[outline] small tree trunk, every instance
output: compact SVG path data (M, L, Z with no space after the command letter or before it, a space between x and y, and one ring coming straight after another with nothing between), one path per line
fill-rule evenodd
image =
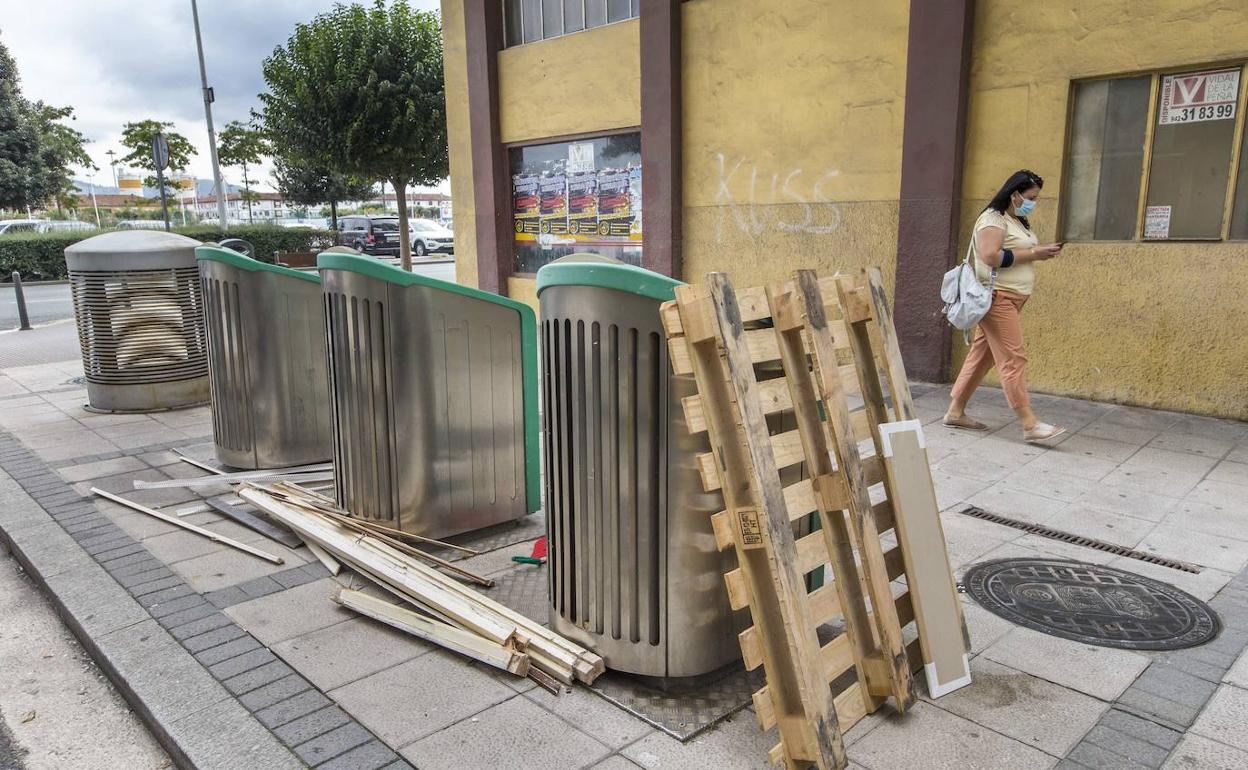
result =
M410 272L412 268L411 257L411 244L409 238L409 225L405 193L405 180L391 180L395 190L398 208L401 252L401 266L403 270Z
M247 168L247 164L243 162L242 166L244 175L244 192L243 194L247 204L248 220L249 225L254 224L252 213L252 205Z
M331 215L331 227L330 229L336 232L338 228L337 219L337 201L331 199L330 203Z

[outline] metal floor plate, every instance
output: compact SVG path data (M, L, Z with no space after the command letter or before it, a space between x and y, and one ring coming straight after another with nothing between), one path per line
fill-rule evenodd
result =
M967 571L962 581L966 590L982 607L1012 622L1054 636L1094 645L1136 650L1172 650L1201 645L1214 639L1222 629L1219 618L1208 605L1169 584L1110 567L1057 559L1000 559L976 564Z
M747 673L739 663L706 675L672 684L680 689L662 690L656 680L609 671L597 679L589 689L618 707L679 740L687 741L731 714L751 704L751 694L764 684L759 671ZM483 593L534 620L548 626L547 566L520 565L506 572L492 575L497 584Z

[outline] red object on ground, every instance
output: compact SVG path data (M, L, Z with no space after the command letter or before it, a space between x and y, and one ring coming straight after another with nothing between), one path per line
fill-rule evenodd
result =
M547 536L543 536L536 540L531 554L532 558L547 559Z

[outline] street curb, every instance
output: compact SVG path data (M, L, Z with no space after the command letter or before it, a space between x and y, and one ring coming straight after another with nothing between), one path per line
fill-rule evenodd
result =
M218 682L198 661L23 488L7 469L0 470L0 540L50 599L63 621L180 768L300 768L307 767ZM0 434L0 453L8 460L31 454L9 436Z

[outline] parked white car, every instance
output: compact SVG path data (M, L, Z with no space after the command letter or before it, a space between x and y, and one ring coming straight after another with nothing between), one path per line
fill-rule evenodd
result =
M12 219L10 220L0 220L0 235L23 233L38 233L47 232L50 224L48 220L29 219Z
M79 220L53 220L48 223L48 231L82 231L98 229L96 225L91 223Z
M161 220L122 220L117 223L117 229L133 229L164 230L164 222Z
M435 221L423 219L414 219L409 221L410 238L412 247L412 254L416 257L423 257L434 254L453 254L454 238L453 232Z

